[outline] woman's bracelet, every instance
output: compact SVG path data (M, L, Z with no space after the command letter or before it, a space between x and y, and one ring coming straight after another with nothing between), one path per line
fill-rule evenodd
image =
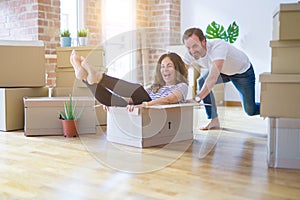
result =
M142 102L143 106L147 107L148 105L149 107L149 103L147 102L143 102L143 104Z

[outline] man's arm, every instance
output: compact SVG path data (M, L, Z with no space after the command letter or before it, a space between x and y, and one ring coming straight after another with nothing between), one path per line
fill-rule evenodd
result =
M213 65L211 69L210 70L208 77L207 77L203 86L200 91L200 92L196 95L200 97L200 99L204 99L210 92L217 81L224 63L224 60L217 60L213 62Z

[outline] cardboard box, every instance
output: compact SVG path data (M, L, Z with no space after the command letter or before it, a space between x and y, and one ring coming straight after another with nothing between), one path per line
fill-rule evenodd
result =
M86 87L86 85L80 80L76 79L74 70L72 66L71 67L59 68L56 69L56 87ZM107 69L103 67L97 67L96 70L101 72L103 73L107 72Z
M0 87L42 87L46 85L45 76L45 68L44 43L41 41L20 41L4 40L0 40L0 53L1 57L0 70L1 70L0 77Z
M259 78L261 83L260 112L261 117L273 117L294 118L300 118L300 108L299 104L300 100L300 74L280 74L262 73Z
M273 39L276 40L300 40L300 22L299 24L300 18L300 4L298 3L294 3L292 4L280 4L280 5L275 11L273 15Z
M289 74L300 73L300 69L299 65L300 61L300 40L294 40L286 41L288 40L282 41L278 41L272 40L274 41L270 41L270 45L272 48L271 73L285 74Z
M133 112L128 112L126 108L122 107L110 107L107 116L107 140L113 142L136 147L148 147L193 139L193 111L195 104L185 103L187 104L179 104L155 106L150 106L147 108L137 109Z
M27 136L53 135L63 135L62 124L59 118L59 112L64 110L64 102L69 102L69 97L42 97L38 98L24 98L25 118L24 134ZM77 102L77 108L80 112L83 108L83 112L78 122L78 134L96 134L96 116L94 107L95 103L93 98L83 97L73 97L73 100Z
M9 131L23 129L24 127L24 110L23 97L27 96L30 97L47 96L49 90L45 87L42 88L0 88L0 130L3 131Z
M56 97L65 97L70 95L71 94L75 97L80 97L78 96L87 97L94 98L94 97L90 90L86 87L85 88L81 87L56 87L54 88L53 89L53 96ZM95 103L96 105L95 110L97 118L97 126L104 125L108 124L107 123L107 118L106 113L103 109L101 104L95 99Z
M287 168L300 169L300 119L280 118L268 118L268 156L267 158L269 167L280 168Z
M103 67L104 63L103 64L104 60L103 58L104 54L103 47L99 46L81 46L77 47L58 47L56 48L57 58L57 67L60 68L65 68L72 67L71 63L70 62L70 56L73 49L77 51L77 52L80 56L84 56L90 64L96 67Z

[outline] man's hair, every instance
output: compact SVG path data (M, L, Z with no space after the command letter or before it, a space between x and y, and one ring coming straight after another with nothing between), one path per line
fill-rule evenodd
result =
M186 30L183 35L182 39L183 45L185 40L186 40L194 34L198 37L201 42L206 39L205 35L204 35L202 30L198 28L190 28Z

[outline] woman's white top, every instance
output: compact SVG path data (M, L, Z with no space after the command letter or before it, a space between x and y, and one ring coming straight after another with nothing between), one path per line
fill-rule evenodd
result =
M178 103L182 103L185 102L187 97L188 91L188 84L186 83L177 83L179 84L168 86L163 86L163 87L159 89L157 93L155 93L151 90L149 89L145 90L148 92L151 99L154 100L164 97L168 96L176 90L180 91L183 97L183 99Z

